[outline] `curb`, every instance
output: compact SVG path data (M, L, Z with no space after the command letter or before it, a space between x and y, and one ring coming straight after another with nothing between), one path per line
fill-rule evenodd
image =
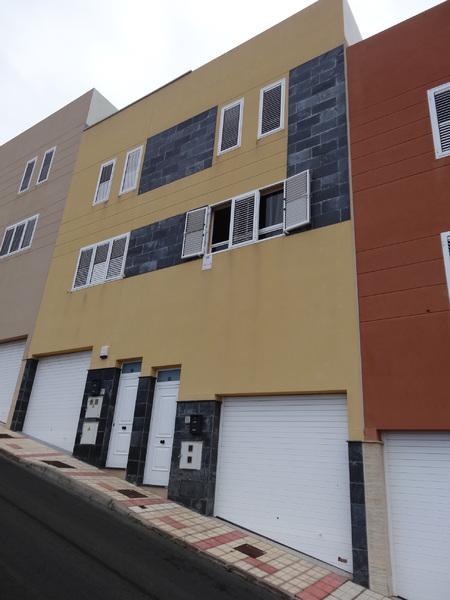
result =
M0 456L45 479L63 489L81 497L88 502L97 506L117 513L146 530L150 530L155 534L182 547L191 551L220 566L227 571L238 575L244 579L266 589L279 596L280 600L288 598L292 600L293 596L281 590L245 571L239 569L222 561L217 557L203 552L194 546L177 537L173 536L168 532L159 529L152 524L143 521L135 516L132 512L114 500L106 497L103 493L89 487L57 470L48 465L28 461L11 453L6 449L0 447Z

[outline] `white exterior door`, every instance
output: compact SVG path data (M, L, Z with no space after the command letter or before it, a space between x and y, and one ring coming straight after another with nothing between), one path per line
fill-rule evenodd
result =
M390 527L390 537L394 593L408 600L442 600L450 598L450 433L390 433L383 436L385 447L385 466Z
M40 359L38 365L24 424L23 431L27 434L69 452L73 451L86 380L91 358L91 352L80 352L69 354L47 357Z
M346 397L339 395L315 395L307 396L241 398L225 399L222 405L215 504L215 515L255 532L350 572L352 571L352 554Z
M113 468L126 468L127 464L131 438L133 420L140 373L140 365L139 371L129 372L128 373L123 370L120 377L116 403L112 428L108 451L106 467Z
M18 378L24 354L26 342L25 340L18 341L0 344L0 422L6 423Z
M179 371L176 379L166 381L165 373L171 373L171 371L163 372L158 375L155 389L146 460L143 483L150 485L167 486L169 481L175 422L179 385Z

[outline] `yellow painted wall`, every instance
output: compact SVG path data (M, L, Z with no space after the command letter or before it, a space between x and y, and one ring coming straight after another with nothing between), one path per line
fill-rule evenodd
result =
M288 75L290 69L345 42L341 0L322 0L304 11L85 132L30 352L34 356L94 347L92 368L115 366L119 360L143 357L143 374L151 374L157 367L182 365L180 400L210 399L226 395L343 391L348 393L350 439L360 439L362 432L359 348L352 226L349 222L272 240L214 255L212 270L202 272L200 260L71 293L71 288L79 248L205 204L211 204L286 177L287 122L284 130L257 141L258 91L265 85ZM241 148L214 158L213 167L142 195L133 192L119 197L118 192L126 151L146 142L146 138L216 105L220 106L243 96L245 100ZM118 160L109 201L101 206L91 206L101 162L116 156ZM111 346L107 362L97 358L102 344Z

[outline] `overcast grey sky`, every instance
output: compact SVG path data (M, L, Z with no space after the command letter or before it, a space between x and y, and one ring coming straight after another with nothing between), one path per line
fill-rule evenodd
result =
M258 0L229 0L220 3L202 0L0 0L0 79L1 83L0 108L0 143L7 141L94 86L117 107L121 108L184 72L196 68L314 2L310 0L277 0L269 3ZM362 34L366 38L437 4L441 0L348 0Z

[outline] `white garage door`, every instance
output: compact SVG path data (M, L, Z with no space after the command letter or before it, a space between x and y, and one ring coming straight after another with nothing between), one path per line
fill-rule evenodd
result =
M91 354L90 352L75 353L43 358L39 361L25 420L23 431L27 434L62 449L72 452L75 440L76 433Z
M450 598L450 433L389 433L384 436L385 448L385 465L388 495L394 592L407 600L442 600Z
M20 370L26 343L25 339L8 343L0 344L0 421L5 423L7 419Z
M352 557L346 397L334 395L250 398L224 399L222 406L215 507L215 515L351 572L352 568Z

